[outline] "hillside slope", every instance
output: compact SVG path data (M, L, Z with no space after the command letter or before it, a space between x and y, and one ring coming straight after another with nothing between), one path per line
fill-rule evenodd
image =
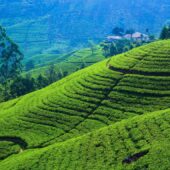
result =
M165 41L159 41L133 50L96 64L85 69L77 72L46 88L0 105L0 145L1 149L0 158L0 169L36 169L76 169L76 167L82 169L113 169L127 168L134 169L146 169L146 167L154 167L153 161L158 160L155 147L162 155L161 159L169 165L168 159L163 153L165 145L169 148L168 142L162 140L169 139L169 110L164 110L170 108L170 72L169 68L170 64L170 40ZM148 155L138 161L138 159L146 154ZM97 130L104 127L105 129ZM157 145L156 141L160 141ZM123 145L124 141L127 144Z
M21 46L26 56L31 56L34 54L42 54L48 48L55 47L55 51L61 52L70 50L70 47L79 47L80 43L85 45L89 39L98 40L103 40L104 36L109 34L114 26L122 26L126 28L132 28L144 32L148 27L151 33L158 33L165 22L170 18L169 9L170 2L166 0L153 0L155 1L139 0L137 1L131 0L68 0L60 1L62 0L31 0L27 1L23 0L14 0L10 3L6 0L0 0L0 23L7 28L10 37Z
M6 170L19 170L28 169L35 170L39 169L44 170L63 170L67 169L72 170L97 170L101 169L108 170L123 170L127 169L128 170L132 169L136 170L138 169L142 170L146 169L155 170L153 169L165 170L169 169L170 163L170 151L169 153L170 146L169 142L170 138L170 110L166 110L164 111L151 113L148 115L142 116L138 116L107 127L80 137L71 139L64 142L54 144L50 146L40 149L28 150L22 153L10 157L5 160L0 162L0 168Z
M50 55L46 54L38 55L31 57L31 59L34 63L34 68L28 71L23 72L24 76L26 74L30 74L34 77L36 77L40 74L44 75L51 64L55 65L55 68L57 72L65 72L65 71L69 74L70 74L80 69L82 69L82 67L86 67L103 60L105 59L105 55L104 57L103 52L100 46L96 46L95 50L92 55L92 51L88 48L86 48L79 50L78 50L68 53L60 55L54 55L56 54ZM24 64L28 62L29 60L24 62Z

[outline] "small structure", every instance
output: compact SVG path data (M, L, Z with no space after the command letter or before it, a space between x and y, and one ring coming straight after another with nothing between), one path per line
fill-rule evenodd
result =
M143 34L139 32L134 32L136 33L132 34L132 39L138 41L149 41L149 36L145 34Z
M126 39L131 40L132 38L132 34L127 34L123 36L125 40Z
M118 40L122 40L124 38L120 36L108 36L107 39L108 42L113 42Z
M150 39L148 35L138 32L136 32L132 34L126 34L122 36L117 36L113 35L112 37L112 35L107 37L107 42L113 42L124 39L126 40L139 41L143 41L148 42Z

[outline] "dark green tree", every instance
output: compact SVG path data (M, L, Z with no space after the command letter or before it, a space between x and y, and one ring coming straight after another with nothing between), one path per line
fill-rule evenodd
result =
M28 75L25 77L19 76L12 81L10 85L10 97L13 98L21 96L31 92L35 90L36 89L35 86L35 82L34 78L33 78L29 75Z
M170 37L170 26L164 26L162 30L160 35L160 39L164 40L165 39L169 39Z
M92 40L89 40L88 42L92 55L93 55L96 49L95 44Z
M25 70L28 71L34 68L35 67L34 62L33 60L29 60L25 65Z
M86 68L85 67L85 63L84 62L80 65L80 69Z
M110 52L110 47L108 43L104 43L104 42L99 45L101 46L103 51L103 55L106 57L108 57Z
M63 73L63 77L66 77L68 75L68 71L64 71Z
M117 45L114 43L113 42L110 46L110 56L115 55L119 53L118 50Z
M46 77L48 81L48 84L50 84L54 82L58 79L58 76L56 72L55 67L52 63L47 70L46 73Z
M112 33L117 36L122 36L124 33L124 29L119 27L115 27L114 29L113 27Z
M61 69L57 74L57 80L59 80L63 78L63 73Z
M0 25L0 84L2 88L1 96L0 97L4 99L4 100L8 100L10 95L10 91L9 86L12 80L16 78L20 74L22 66L21 61L23 59L23 55L20 51L18 46L7 36L5 31Z
M21 60L23 59L23 55L20 51L18 46L10 39L7 36L5 31L1 26L0 29L0 64L0 83L6 84L7 82L15 77L20 74L21 70Z
M48 85L48 81L46 77L41 74L37 77L36 84L36 88L39 89L40 89Z
M131 28L131 29L126 30L126 34L131 34L131 36L134 32L135 34L135 30Z

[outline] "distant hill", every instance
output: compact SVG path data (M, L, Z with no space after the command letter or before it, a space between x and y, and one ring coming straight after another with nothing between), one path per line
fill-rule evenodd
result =
M37 77L40 74L44 75L42 74L46 73L47 70L51 64L55 65L55 68L57 72L65 72L65 71L69 74L70 74L78 70L96 63L105 59L105 57L103 54L102 48L99 45L95 47L95 50L93 54L90 48L85 48L80 50L76 50L72 52L68 53L60 54L46 54L36 55L32 57L31 57L27 60L24 61L24 65L31 60L32 61L34 62L34 68L28 71L26 69L23 73L23 75L27 74L31 74L33 77Z
M169 154L170 156L169 147L170 133L169 129L170 117L170 51L170 40L156 42L137 48L128 52L111 58L77 72L53 84L48 87L38 91L8 102L0 104L0 160L0 169L5 170L31 169L35 170L39 169L43 170L52 169L56 170L95 169L156 169L161 169L166 170L170 165Z
M81 44L86 46L88 40L91 39L98 41L102 40L105 36L109 34L114 26L120 26L128 28L133 28L139 31L145 32L148 27L151 33L159 33L161 27L170 17L169 8L170 2L166 0L157 0L153 1L141 0L136 1L132 0L85 0L66 0L62 1L58 0L31 0L27 1L23 0L14 0L10 3L6 0L0 0L0 23L7 28L9 34L14 40L16 42L20 44L26 56L31 56L37 54L41 54L48 50L51 53L62 53L70 50L74 48L80 48Z

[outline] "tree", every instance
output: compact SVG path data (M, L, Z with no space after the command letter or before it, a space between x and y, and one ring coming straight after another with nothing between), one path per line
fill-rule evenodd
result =
M10 85L10 97L13 98L21 96L31 92L35 90L36 89L35 86L35 82L34 78L33 78L29 75L28 75L25 77L19 76L13 80L11 84Z
M110 56L118 54L118 49L116 44L114 43L113 42L110 46Z
M62 77L63 79L63 72L61 68L60 70L57 74L57 78L59 81Z
M34 68L35 67L34 62L33 60L29 60L26 64L25 67L26 71L28 71Z
M99 45L102 47L103 53L104 56L107 57L109 56L110 48L108 43L104 43L104 42Z
M14 78L18 75L20 74L21 70L21 60L23 59L23 55L20 51L18 46L11 40L7 37L5 30L1 27L0 28L0 47L1 51L0 58L0 83L4 84L6 85L9 80Z
M149 35L149 39L150 41L154 41L155 39L155 35Z
M150 35L149 34L150 32L149 28L146 28L146 34Z
M4 94L4 90L2 85L0 85L0 103L6 100L5 99L4 96L5 98Z
M123 52L129 51L130 49L130 47L128 46L124 46L123 48Z
M0 25L0 84L2 87L3 92L0 94L3 94L2 98L4 98L4 100L8 100L9 96L9 89L10 81L17 77L20 74L22 65L21 64L21 60L23 59L23 55L20 51L18 46L7 36L5 31Z
M130 34L131 35L131 39L132 39L132 35L136 32L135 31L134 29L128 29L127 31L126 29L126 34Z
M56 67L52 64L51 64L46 72L46 76L49 84L50 84L56 81L58 76L57 75L55 68Z
M91 40L88 41L89 45L90 49L91 49L92 55L93 55L96 49L95 47L95 43Z
M40 89L48 85L48 81L46 77L42 76L42 74L41 74L37 77L36 84L36 88L39 89Z
M85 67L85 63L84 62L80 65L80 69L86 68Z
M169 39L170 37L170 26L164 26L162 30L160 35L160 39L163 39L161 40L165 39Z
M131 35L136 32L135 31L134 29L128 29L127 31L126 29L126 34L131 34Z
M68 71L64 71L63 73L63 77L66 77L68 75Z
M119 27L115 27L112 31L113 34L117 36L122 36L124 33L124 29Z

